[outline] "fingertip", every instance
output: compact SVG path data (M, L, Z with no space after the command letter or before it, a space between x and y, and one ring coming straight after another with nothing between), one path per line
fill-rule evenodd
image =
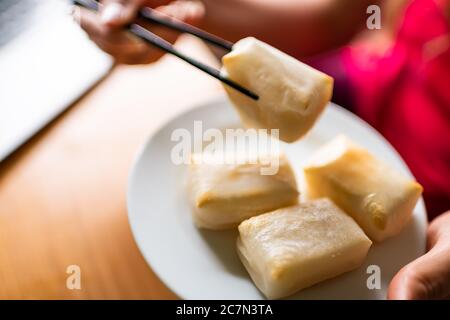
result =
M72 13L73 18L80 26L83 29L89 34L98 32L98 23L96 15L92 12L86 9L78 7L76 7L74 11Z
M389 300L408 300L409 298L408 293L407 276L404 275L404 271L403 268L400 272L395 275L390 284L388 289L387 298Z
M200 2L182 1L176 1L164 6L158 7L158 12L160 12L175 19L191 24L198 24L198 21L203 17L204 13L204 6Z
M388 293L388 299L399 300L418 300L431 299L435 298L435 293L432 286L424 275L421 266L422 260L420 257L419 259L406 266L399 271L392 280L389 286Z
M187 2L186 5L186 9L188 18L193 21L198 21L204 17L205 13L205 8L202 2Z
M116 2L112 2L105 5L102 9L100 13L100 20L103 25L110 27L116 27L121 26L127 23L130 18L129 10L124 6L120 3Z

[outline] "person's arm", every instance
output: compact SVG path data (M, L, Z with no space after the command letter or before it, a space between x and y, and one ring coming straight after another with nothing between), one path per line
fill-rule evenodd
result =
M371 0L239 0L203 0L205 8L205 15L201 26L210 32L221 36L231 41L236 41L247 36L254 36L294 56L308 56L322 52L347 43L361 29L367 18L366 10L369 5L380 2Z
M202 0L203 7L197 6L190 1L150 0L104 0L105 8L100 16L82 9L77 17L81 25L100 48L114 56L119 62L128 63L149 63L163 54L132 39L119 29L133 19L138 9L144 6L156 7L177 19L199 26L210 32L232 41L236 41L247 36L254 36L273 45L294 56L308 56L346 43L360 28L366 17L366 7L375 0L226 0ZM163 28L153 27L151 30L172 42L176 40L177 34Z
M427 240L428 252L422 256L401 269L391 282L388 293L388 299L450 299L450 210L433 220L428 229Z

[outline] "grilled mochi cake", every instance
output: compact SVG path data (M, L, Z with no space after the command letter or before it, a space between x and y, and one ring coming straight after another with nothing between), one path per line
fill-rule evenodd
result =
M205 154L193 154L190 162L188 184L190 201L193 208L193 219L198 227L210 229L225 229L235 227L244 220L253 216L297 203L299 194L295 177L287 158L283 153L274 153L248 159L246 153L233 161L223 161L223 157L205 157ZM267 170L270 162L275 170L264 171L264 167Z
M309 198L315 198L328 197L348 214L352 216L370 238L375 241L380 241L397 234L401 231L410 219L413 210L422 192L422 187L415 181L404 176L385 163L376 158L366 150L352 142L344 136L338 136L319 150L311 159L304 169L305 178Z
M269 129L279 129L279 138L286 142L296 141L309 131L331 98L333 86L333 79L327 75L305 64L269 45L250 36L239 41L233 46L233 50L222 58L223 66L222 72L230 78L258 95L260 99L256 101L225 85L226 92L238 111L242 121L247 127Z
M349 271L361 265L372 243L355 221L341 210L328 199L318 199L281 209L245 220L239 226L239 236L237 242L238 253L243 263L257 287L268 299L276 299L288 296L302 289Z

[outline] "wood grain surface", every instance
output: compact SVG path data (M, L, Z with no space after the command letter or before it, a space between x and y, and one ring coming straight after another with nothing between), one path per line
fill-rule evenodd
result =
M166 121L180 112L223 94L219 83L181 61L166 56L157 63L146 66L118 66L100 83L45 129L0 165L0 299L171 299L176 297L157 277L146 264L133 239L127 219L126 202L127 179L135 154L151 133ZM208 63L217 65L217 61L202 43L185 36L178 43L179 48ZM71 265L78 265L81 269L81 289L70 290L66 288L67 268Z

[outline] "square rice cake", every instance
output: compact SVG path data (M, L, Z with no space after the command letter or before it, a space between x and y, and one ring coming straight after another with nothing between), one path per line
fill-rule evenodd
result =
M288 296L304 288L354 269L361 265L372 243L355 221L341 210L328 199L319 199L278 210L245 220L239 226L239 236L237 242L238 253L243 263L257 287L268 299L276 299Z

